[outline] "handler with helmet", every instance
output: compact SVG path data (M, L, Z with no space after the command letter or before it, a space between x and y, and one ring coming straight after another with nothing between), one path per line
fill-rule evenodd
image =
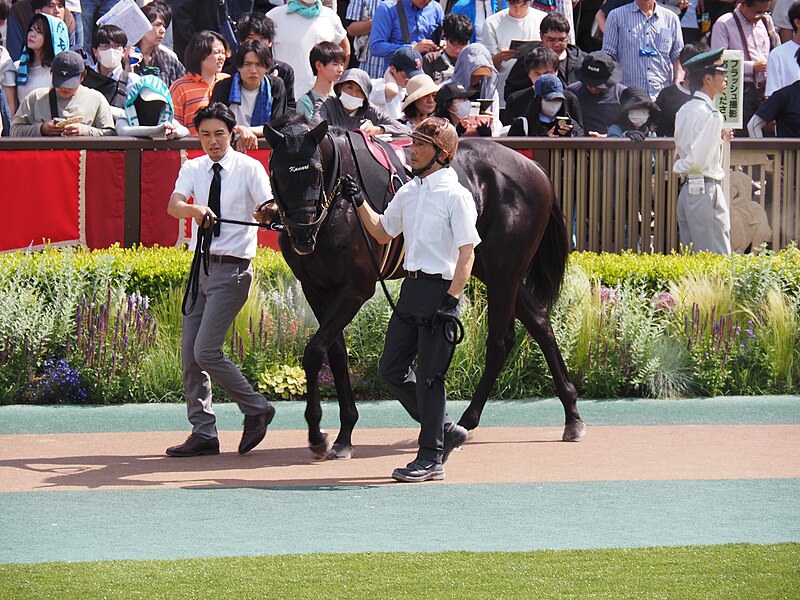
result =
M450 166L457 150L458 136L452 124L445 119L432 117L422 121L412 135L411 165L414 178L401 187L382 215L378 214L365 202L359 186L351 176L343 180L343 194L353 201L369 233L382 245L403 233L406 246L403 266L408 274L402 285L396 312L391 316L380 365L381 375L409 414L420 423L419 448L416 458L405 467L395 469L392 476L396 481L413 482L445 479L444 464L451 451L466 442L467 430L452 421L446 412L445 377L454 348L454 336L445 334L457 319L459 299L470 276L474 259L474 249L481 241L476 228L477 212L472 193L459 183L456 172ZM416 372L411 369L416 357Z

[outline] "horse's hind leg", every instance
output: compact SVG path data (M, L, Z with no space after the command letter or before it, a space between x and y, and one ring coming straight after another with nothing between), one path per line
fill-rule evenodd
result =
M358 413L355 405L348 368L346 347L344 335L340 334L330 347L328 351L328 356L335 384L340 413L340 431L327 458L332 459L351 459L354 449L351 442L353 429L358 419Z
M486 352L484 372L474 392L470 404L459 419L459 424L469 430L475 429L478 425L487 400L496 381L515 342L515 336L513 310L514 306L512 300L515 293L515 285L508 286L498 290L502 286L490 286L487 282L487 318L488 330L486 342Z
M565 410L565 427L562 437L562 441L575 441L584 436L586 427L579 414L577 406L577 391L570 377L552 330L547 309L533 297L526 287L520 286L517 294L516 315L531 334L542 350L547 363L552 375L556 392Z

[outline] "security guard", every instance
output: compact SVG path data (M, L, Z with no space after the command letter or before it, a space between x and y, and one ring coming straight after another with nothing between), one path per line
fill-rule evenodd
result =
M730 235L730 215L728 203L724 196L720 181L725 177L721 159L722 138L732 139L732 132L728 130L723 131L723 116L714 106L714 97L724 92L727 82L726 71L722 58L723 48L699 54L683 64L693 98L679 109L675 122L675 142L677 159L672 170L682 178L677 209L679 231L682 243L696 251L706 250L714 253L725 254L731 252Z
M401 188L382 215L377 214L362 198L358 184L351 178L343 182L343 193L353 200L368 231L379 242L384 244L403 233L406 246L403 266L408 274L402 285L396 311L390 319L380 366L381 375L409 413L421 425L417 458L405 467L394 470L392 477L397 481L414 482L445 479L443 464L452 450L466 442L467 432L446 415L444 379L453 350L453 339L445 334L447 325L457 314L459 299L471 272L474 259L474 249L481 241L476 229L477 211L472 194L458 182L457 173L449 167L457 149L458 136L452 124L446 119L432 117L422 121L412 135L411 166L415 177ZM416 356L417 362L416 374L411 368Z

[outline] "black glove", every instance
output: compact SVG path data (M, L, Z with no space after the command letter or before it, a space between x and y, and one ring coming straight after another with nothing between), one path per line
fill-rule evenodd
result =
M638 130L629 130L624 133L625 136L633 141L640 142L644 141L646 137L644 133Z
M457 316L457 307L459 302L458 298L446 293L444 298L435 312L433 318L433 322L442 321L446 322Z
M342 195L357 207L361 206L364 202L364 198L361 192L361 187L352 175L348 174L342 178L341 191Z

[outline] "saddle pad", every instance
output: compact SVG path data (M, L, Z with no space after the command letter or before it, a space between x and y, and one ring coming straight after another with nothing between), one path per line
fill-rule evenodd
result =
M376 212L383 213L399 187L410 179L404 160L405 155L401 147L395 147L360 130L346 132L365 197ZM390 279L398 273L404 257L404 239L401 235L384 246L378 261L381 279Z

